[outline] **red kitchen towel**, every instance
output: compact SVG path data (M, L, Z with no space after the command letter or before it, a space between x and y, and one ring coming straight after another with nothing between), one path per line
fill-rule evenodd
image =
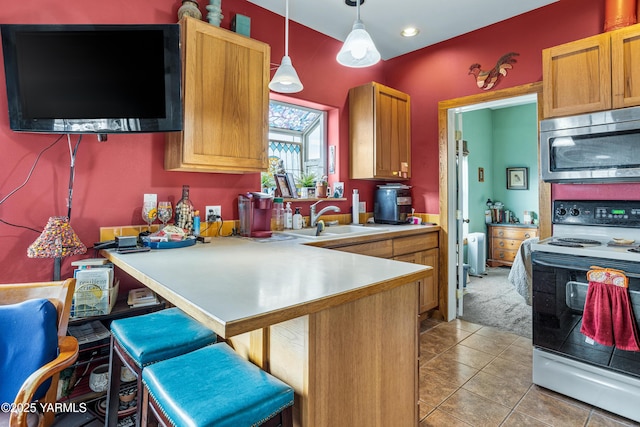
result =
M628 279L622 271L592 267L587 276L589 283L582 320L581 333L602 345L611 346L615 345L619 349L627 351L640 351L640 342L638 338L638 330L628 293Z

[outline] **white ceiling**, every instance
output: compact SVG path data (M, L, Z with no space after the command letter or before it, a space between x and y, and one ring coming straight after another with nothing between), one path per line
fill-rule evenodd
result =
M381 54L382 59L386 60L443 41L555 2L560 0L383 0L366 0L360 7L361 19ZM347 37L356 18L356 7L347 6L344 0L289 0L289 19L298 23L341 41ZM248 0L248 1L282 16L285 16L285 0ZM400 30L409 25L418 27L420 32L416 37L408 38L400 36Z

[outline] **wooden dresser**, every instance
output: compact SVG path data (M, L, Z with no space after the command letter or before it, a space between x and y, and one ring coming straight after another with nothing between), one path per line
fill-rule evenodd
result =
M515 257L522 241L533 237L537 237L539 232L537 226L533 225L501 224L487 224L488 232L488 242L489 244L487 264L492 267L507 265L505 266L511 266Z

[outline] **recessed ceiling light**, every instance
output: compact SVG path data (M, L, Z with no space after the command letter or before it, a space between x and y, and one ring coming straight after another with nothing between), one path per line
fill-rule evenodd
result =
M401 31L401 35L405 37L413 37L417 35L420 32L419 29L418 29L414 27L407 27Z

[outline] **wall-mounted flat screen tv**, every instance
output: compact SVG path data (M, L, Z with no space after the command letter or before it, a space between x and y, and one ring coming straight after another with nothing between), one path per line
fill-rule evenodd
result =
M86 133L105 134L143 132L168 132L182 130L181 71L179 24L121 25L38 25L6 24L0 26L5 70L10 128L15 131L53 133Z

